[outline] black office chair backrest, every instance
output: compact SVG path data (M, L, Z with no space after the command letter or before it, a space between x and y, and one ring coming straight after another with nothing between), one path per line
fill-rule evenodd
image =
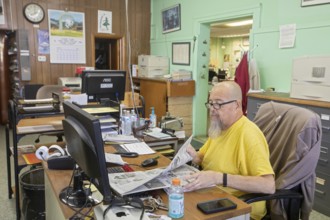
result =
M287 104L272 102L273 101L261 105L254 120L254 121L263 132L269 144L270 156L270 160L275 173L275 177L276 189L285 189L300 188L304 197L301 208L301 216L308 216L311 211L314 199L315 181L316 176L315 172L320 152L321 139L322 131L320 117L316 113L304 108ZM279 207L283 206L283 201L271 201L271 208L272 216L285 216L286 214L284 210Z
M44 84L28 84L24 85L23 91L24 91L23 97L26 99L36 99L37 96L36 95L38 91L43 85Z

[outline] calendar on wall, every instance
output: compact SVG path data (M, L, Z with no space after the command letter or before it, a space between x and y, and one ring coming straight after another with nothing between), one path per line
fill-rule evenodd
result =
M86 64L85 29L84 13L56 10L48 10L49 24L49 32L50 54L50 63L73 63Z

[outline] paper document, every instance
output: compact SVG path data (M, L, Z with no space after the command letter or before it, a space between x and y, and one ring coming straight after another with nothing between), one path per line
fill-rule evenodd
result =
M165 168L158 168L150 170L145 171L141 171L120 173L112 173L108 174L109 176L110 185L115 191L121 195L125 195L140 192L158 189L166 188L171 185L171 180L173 177L177 177L181 179L183 186L187 183L183 177L192 173L199 172L196 168L186 165L186 163L192 160L191 156L187 152L187 148L190 144L192 137L192 135L184 144L180 149L173 159L169 166Z
M82 93L84 94L68 94L69 98L69 100L67 101L74 102L75 102L79 104L80 105L87 105L87 102L88 98L86 93Z
M130 143L139 142L139 140L133 136L131 135L132 136L124 135L113 135L107 134L103 137L103 141L107 142L118 143L120 144L125 143Z
M48 111L53 111L54 109L53 105L45 105L43 106L39 106L25 107L21 108L26 112L33 112Z
M161 132L157 132L151 131L153 132L144 132L144 134L145 134L152 137L159 139L173 138L169 135Z
M52 125L41 125L37 126L29 126L17 127L17 133L20 134L30 133L43 132L59 130L60 129L56 129L56 127Z
M22 104L36 104L49 103L54 101L53 98L47 98L45 99L29 99L19 100L19 103Z
M280 31L279 48L290 48L294 47L296 35L296 24L289 24L287 25L282 25L279 27Z
M106 116L102 117L97 117L102 125L103 122L104 123L116 123L116 119L110 116Z
M135 152L139 154L140 155L150 154L154 154L156 152L151 148L144 142L136 142L138 143L122 144L121 147L122 147L128 152Z
M117 154L105 153L105 156L106 162L120 165L124 165L125 163L122 158L121 155Z
M98 107L94 108L83 108L83 110L91 114L109 113L118 112L119 112L118 109L113 108L109 107Z

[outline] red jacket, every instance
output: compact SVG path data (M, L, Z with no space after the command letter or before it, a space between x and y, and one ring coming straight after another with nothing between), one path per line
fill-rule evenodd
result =
M242 109L245 116L247 112L247 94L250 88L249 78L248 67L248 54L246 53L245 52L239 64L236 69L235 77L234 81L240 85L242 92Z

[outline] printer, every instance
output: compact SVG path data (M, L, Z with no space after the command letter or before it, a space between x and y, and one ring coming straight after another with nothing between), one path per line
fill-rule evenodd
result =
M167 57L162 56L146 55L139 55L138 58L138 76L141 77L163 77L163 76L168 74L169 72L169 58Z
M295 98L302 99L306 99L330 102L330 96L328 95L330 92L330 56L306 56L293 59L292 77L291 86L290 97Z
M58 80L58 85L61 85L67 87L71 89L71 91L81 91L81 87L82 81L80 77L59 77Z

